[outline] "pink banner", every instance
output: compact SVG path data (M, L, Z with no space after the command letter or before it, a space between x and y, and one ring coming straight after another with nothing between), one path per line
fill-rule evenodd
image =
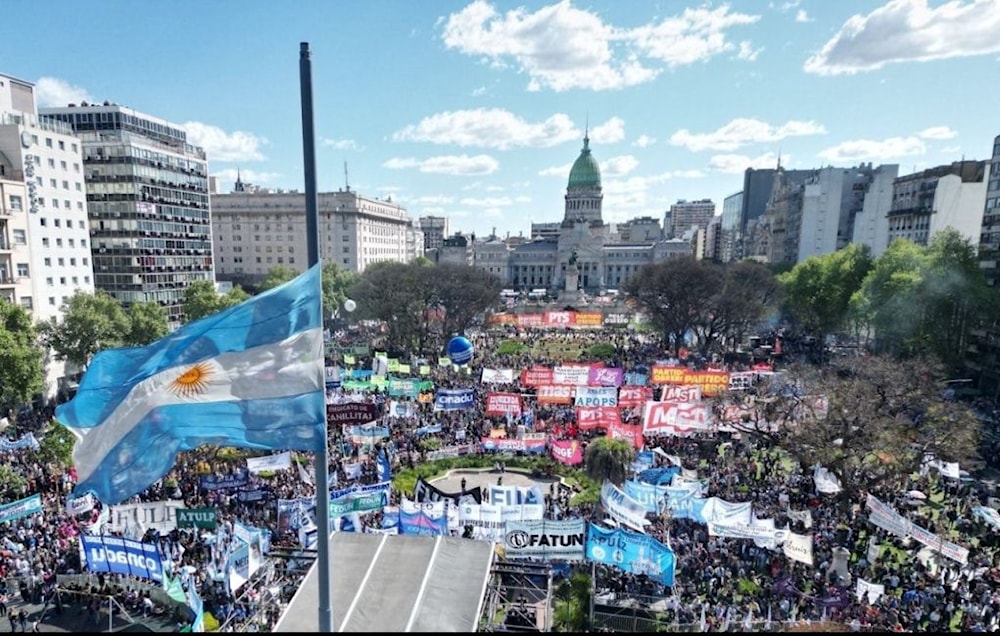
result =
M612 386L616 387L621 386L624 375L624 370L620 368L610 368L603 367L599 368L590 368L587 384L593 386Z
M681 436L688 435L697 431L709 430L711 426L711 420L708 407L697 403L661 402L647 402L644 412L643 421L643 432L648 435L676 435Z
M583 457L582 446L578 440L559 440L550 443L552 457L561 463L572 465L576 465L583 462Z
M637 425L615 424L610 427L607 434L613 439L623 439L628 440L632 444L634 448L639 449L643 448L644 444L643 434L641 426Z
M520 416L522 412L521 398L519 394L513 393L489 393L486 399L485 411L486 415L505 415L510 414L516 416Z
M639 386L622 386L619 391L619 397L618 406L621 408L635 408L642 407L646 402L653 400L653 392L651 387Z

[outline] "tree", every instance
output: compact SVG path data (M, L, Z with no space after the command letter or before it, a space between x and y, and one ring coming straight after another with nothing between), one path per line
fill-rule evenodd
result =
M7 465L0 465L0 495L6 500L15 500L23 497L24 489L27 483L26 478Z
M464 333L472 324L475 317L481 314L497 303L503 282L496 276L480 268L463 264L445 263L430 267L419 266L418 271L426 278L430 287L433 302L443 310L444 314L442 329L444 336Z
M38 337L30 314L22 306L0 299L0 408L3 413L27 403L44 388L44 352L38 344Z
M348 290L358 282L358 275L354 272L338 266L334 261L324 261L322 268L322 287L324 314L324 320L328 320L334 311L339 311L348 296ZM300 274L297 271L285 265L277 265L270 269L266 278L259 286L259 291L265 291L290 281Z
M169 332L168 317L165 308L156 302L136 302L129 307L129 330L123 340L125 346L133 347L146 345L163 337Z
M865 277L872 268L872 260L867 247L856 244L851 245L832 253L810 257L779 277L784 293L783 311L785 316L806 335L814 337L821 345L825 342L825 337L843 327L849 315L852 297L861 287Z
M731 425L747 435L764 437L799 460L805 469L820 463L841 481L843 504L849 503L864 489L871 489L883 483L895 484L920 467L925 454L930 453L943 460L968 464L977 458L980 425L974 413L963 404L944 400L943 369L932 360L915 358L902 360L887 356L838 358L825 367L793 368L788 372L795 386L793 391L786 385L777 387L764 382L751 389L728 396L728 401L738 400L746 415Z
M721 266L722 284L710 298L710 310L699 318L694 328L702 355L706 356L713 350L734 350L776 304L780 296L781 288L778 280L767 266L751 261L741 261Z
M247 300L249 296L241 287L235 286L224 294L218 294L212 281L200 280L189 285L185 291L184 301L185 321L190 322L212 314Z
M667 342L672 344L674 351L678 356L687 335L711 309L713 297L722 286L723 277L721 268L707 261L684 257L645 265L623 285L624 291L635 299L643 309L652 324L656 326Z
M554 598L553 625L556 631L581 633L587 631L590 620L590 609L592 590L592 583L590 575L584 572L575 572L569 577L561 581L555 591Z
M278 264L269 269L266 277L258 286L259 291L265 291L281 285L293 279L300 274L295 269L283 264Z
M602 484L606 480L620 486L626 479L629 468L635 457L635 450L628 440L599 437L589 443L586 449L584 466L586 475L597 483Z
M62 308L62 320L52 319L39 325L44 343L55 351L57 359L64 360L79 368L85 368L94 354L103 349L123 346L126 337L131 331L130 321L118 301L106 292L99 290L93 293L77 292L66 300Z
M49 424L39 443L39 458L43 464L54 463L61 467L65 468L72 465L72 451L76 442L76 438L70 430L54 421Z
M424 352L427 335L427 314L433 300L433 291L422 271L424 267L392 262L383 262L370 265L350 291L350 297L357 302L359 316L382 320L387 326L386 347L397 351Z

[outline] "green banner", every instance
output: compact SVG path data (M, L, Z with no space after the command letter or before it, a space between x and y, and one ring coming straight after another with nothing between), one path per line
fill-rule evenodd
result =
M430 366L426 365L420 365L418 370L419 374L419 375L423 376L430 375Z
M184 508L180 508L176 510L176 523L178 528L191 528L214 529L217 527L217 513L215 509L211 508L188 509Z
M439 357L438 365L441 366L446 366L444 367L451 365L451 363L450 358L446 357Z
M367 381L351 380L344 380L342 383L342 388L345 390L360 390L364 391L369 390L373 387L372 383Z
M387 358L387 371L391 373L399 372L400 362L398 358Z
M391 396L404 396L415 397L417 393L417 384L415 380L411 379L403 379L391 378L388 384L388 394Z
M343 354L343 361L345 365L352 365L356 364L356 360L354 355L350 354Z
M380 492L370 494L346 497L339 500L330 502L330 517L337 517L354 512L362 512L382 509L384 505L385 499L384 493Z
M420 392L432 390L434 389L434 382L431 380L424 380L417 383L417 388Z
M353 347L353 355L365 356L369 355L370 349L368 345L357 345Z

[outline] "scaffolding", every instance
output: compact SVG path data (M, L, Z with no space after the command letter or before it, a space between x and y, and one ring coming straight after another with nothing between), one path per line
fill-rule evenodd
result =
M491 569L480 621L480 632L551 632L552 578L551 567L547 564L497 558Z

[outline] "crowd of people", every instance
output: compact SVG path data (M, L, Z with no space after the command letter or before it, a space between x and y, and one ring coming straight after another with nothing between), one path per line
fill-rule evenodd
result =
M666 623L716 631L735 629L744 623L832 620L856 629L994 631L1000 619L1000 529L970 516L971 506L988 505L994 493L987 481L948 479L932 471L871 493L897 509L925 515L923 523L930 530L970 549L968 564L961 565L939 556L918 555L918 547L867 522L863 499L850 500L817 493L812 474L760 440L749 437L699 434L694 436L645 438L646 447L678 458L705 483L706 494L734 502L751 502L756 516L813 536L815 565L810 567L751 541L710 536L704 524L652 514L649 531L676 554L675 584L670 588L614 568L599 567L595 590L603 598L639 598L664 602ZM220 528L213 532L196 529L146 530L141 539L158 544L169 572L186 572L223 631L271 631L304 575L309 561L296 528L279 525L277 501L315 496L312 457L307 453L295 454L304 468L249 474L237 489L207 489L203 476L231 477L245 471L247 453L210 447L181 455L172 471L133 501L181 500L186 508L215 508ZM329 474L337 488L378 482L377 452L386 452L396 468L427 461L430 436L439 447L467 446L471 453L483 453L477 441L501 427L510 438L519 434L516 422L484 412L487 392L519 392L534 415L533 430L548 432L550 440L576 438L586 445L596 433L575 428L573 407L536 403L532 388L520 385L519 371L534 366L553 366L600 343L615 348L605 364L632 372L659 362L682 364L655 338L629 329L597 331L526 331L510 328L484 329L471 335L477 355L467 369L429 364L429 378L437 388L478 388L475 408L441 412L417 396L389 396L383 391L330 389L328 400L361 399L382 405L390 400L412 403L402 414L382 417L390 435L375 446L354 445L331 426ZM106 608L93 600L111 597L138 614L170 613L179 627L192 619L182 608L161 606L148 593L148 582L116 575L91 575L85 583L56 587L57 575L86 574L77 541L100 517L100 508L73 516L66 505L73 486L71 470L41 460L37 450L21 449L0 452L4 464L22 479L2 495L7 503L39 493L44 511L0 524L0 607L22 628L72 606L98 625ZM219 574L236 523L264 530L270 536L270 566L234 591ZM369 344L369 357L356 356L355 368L371 368L371 354L378 349L378 334L361 330L342 335L327 364L343 365L337 349ZM549 515L603 519L596 506L572 506L565 490L551 489L545 497ZM53 414L48 407L19 413L9 439L29 433L42 438ZM481 387L479 379L482 368L515 370L513 381ZM879 598L856 597L849 580L859 578L885 586ZM904 494L913 490L942 495L934 509L914 505ZM382 515L377 511L361 515L359 531L382 526ZM28 616L16 608L30 603L47 608ZM809 511L809 522L788 516L790 510ZM836 549L846 549L849 556L844 566L837 565ZM392 491L390 504L412 494ZM710 361L690 358L688 364L703 365ZM502 348L512 340L524 346ZM429 435L421 429L441 427Z

